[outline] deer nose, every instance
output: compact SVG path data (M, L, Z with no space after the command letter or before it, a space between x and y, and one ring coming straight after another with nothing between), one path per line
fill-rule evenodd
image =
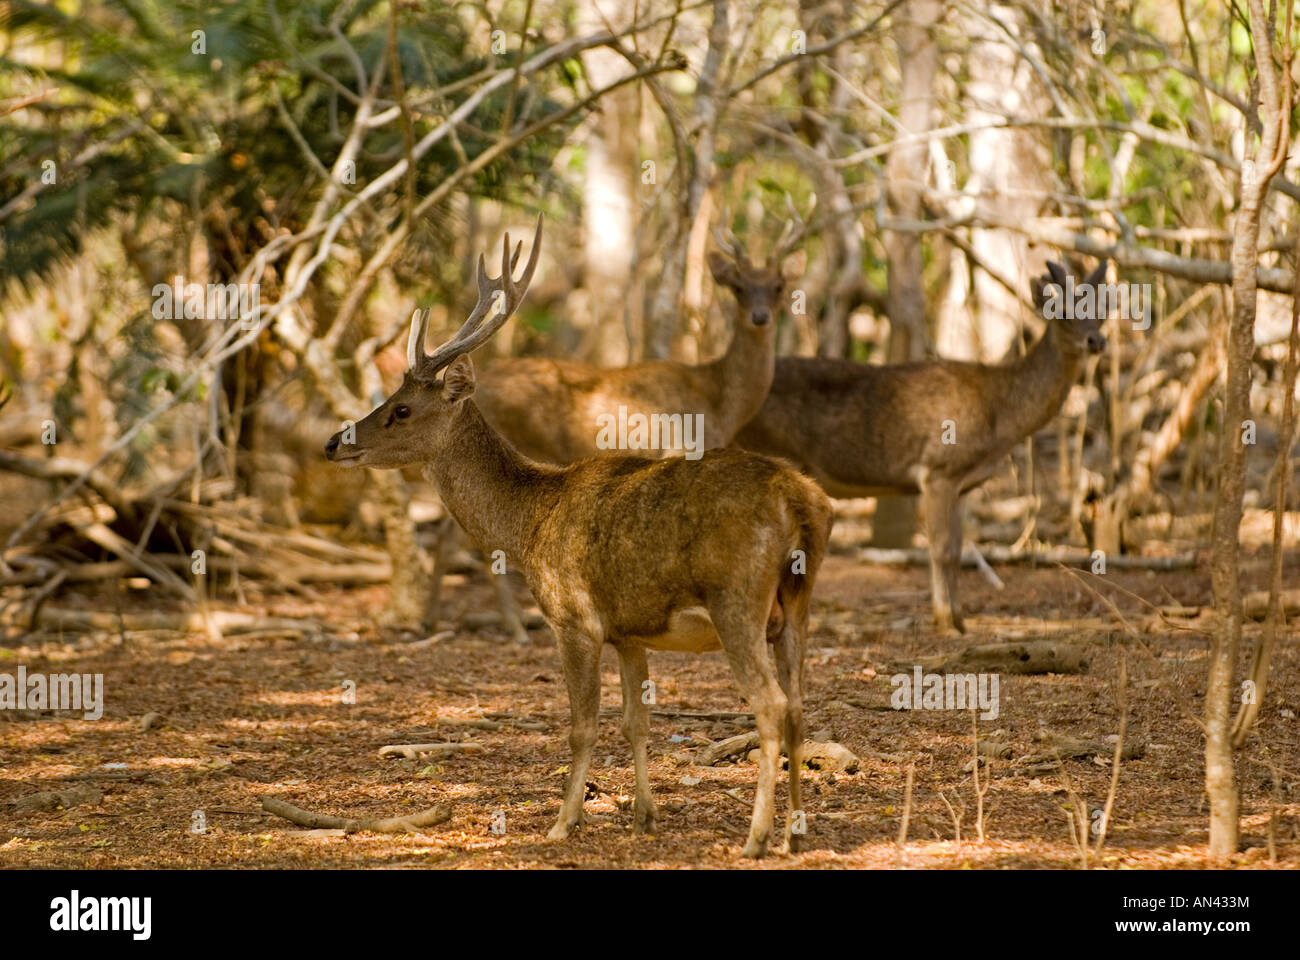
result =
M340 434L336 432L327 442L324 449L326 457L331 459L338 448L340 441Z
M756 326L765 326L770 320L770 311L764 308L755 308L751 314L751 321Z
M1087 346L1090 352L1095 354L1100 353L1106 349L1107 341L1105 337L1099 333L1090 333L1087 338Z

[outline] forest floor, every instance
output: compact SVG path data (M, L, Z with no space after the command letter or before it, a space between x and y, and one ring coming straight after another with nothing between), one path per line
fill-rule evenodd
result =
M860 868L1073 868L1081 864L1066 821L1072 802L1060 769L1023 774L1021 758L1042 749L1040 731L1102 741L1119 729L1114 682L1122 656L1129 672L1128 742L1145 742L1143 755L1123 762L1107 842L1094 867L1158 869L1203 867L1207 825L1201 732L1210 596L1208 568L1170 572L1116 571L1088 580L1122 612L1128 627L1079 578L1058 567L997 566L1007 588L998 592L974 571L960 574L970 634L959 639L930 629L926 569L867 566L843 549L826 560L817 588L805 692L807 730L843 743L861 758L856 773L805 772L806 851L753 862L739 859L758 768L747 760L707 768L695 762L704 744L746 731L743 723L671 714L744 711L722 655L650 654L657 694L649 745L658 827L651 837L631 832L632 755L620 732L617 660L608 649L602 664L602 716L584 827L564 843L544 839L558 811L569 756L567 696L554 641L544 629L524 648L491 631L463 631L430 642L378 628L387 588L321 591L312 599L251 595L245 610L319 620L319 632L257 634L219 639L178 633L33 636L0 650L0 672L99 673L105 677L105 716L0 711L0 866L83 868L410 868ZM987 767L983 843L977 840L970 712L891 709L891 675L914 658L952 652L973 643L1039 636L1082 644L1090 670L1080 675L1000 676L1000 715L980 722L980 734L1007 742L1012 755ZM1300 867L1300 652L1293 636L1279 646L1261 719L1240 763L1243 845L1237 866ZM383 818L449 802L452 820L415 835L309 831L260 810L259 798L268 793L315 812ZM1111 757L1065 761L1071 786L1092 814L1107 798ZM103 586L61 594L59 607L153 610L153 595ZM435 761L378 758L383 744L472 739L485 749ZM453 578L444 591L446 618L493 608L491 586L473 576ZM90 785L103 795L67 809L16 814L9 804L26 794ZM439 726L438 719L488 714L539 724L539 729ZM1246 589L1266 586L1266 549L1244 557ZM896 846L909 763L915 765L908 844ZM1181 613L1167 621L1134 597ZM1270 861L1265 841L1272 817L1277 861ZM139 717L159 713L159 725L140 733ZM784 786L778 788L778 829L785 810ZM1264 759L1281 768L1277 791Z

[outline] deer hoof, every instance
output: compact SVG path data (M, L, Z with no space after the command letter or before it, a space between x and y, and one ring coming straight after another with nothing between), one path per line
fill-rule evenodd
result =
M935 614L935 620L936 628L941 633L952 635L960 635L966 632L962 618L958 615L951 613L944 614Z
M766 855L767 847L767 843L766 839L761 839L751 836L745 845L742 851L742 857L750 859L761 859Z
M791 833L787 840L787 852L791 854L796 854L803 851L806 846L803 835Z
M547 834L547 839L551 841L561 841L567 839L571 829L570 825L562 821L555 824Z
M581 814L572 819L566 819L562 814L560 818L547 834L547 839L553 841L561 841L567 839L571 832L577 829L582 825L583 819Z
M657 811L653 803L646 807L642 807L638 804L634 810L633 830L636 834L654 834Z

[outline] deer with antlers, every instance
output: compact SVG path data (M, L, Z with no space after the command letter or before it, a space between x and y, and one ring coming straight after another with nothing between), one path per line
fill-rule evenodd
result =
M486 367L476 396L481 411L520 451L535 459L562 465L585 456L632 451L648 456L694 455L729 444L738 430L760 410L771 384L775 361L776 322L785 288L802 274L806 260L800 246L808 225L787 196L790 213L777 242L765 259L753 260L731 230L714 231L720 250L709 252L708 265L716 282L733 293L738 307L730 345L720 358L698 366L658 358L618 368L601 368L569 360L534 357L500 359ZM634 421L631 442L610 442L627 438L626 422L629 412ZM648 428L637 445L635 417ZM660 424L671 439L652 442ZM609 428L619 426L617 438ZM703 430L691 431L697 422Z
M633 453L651 458L672 455L695 456L730 443L741 426L758 412L771 384L775 360L776 321L785 287L802 275L806 259L800 247L808 225L787 194L789 213L776 243L765 259L752 257L728 226L714 231L719 249L707 257L715 282L733 293L738 307L730 344L720 359L694 366L671 360L651 360L611 370L569 360L536 357L502 358L488 364L476 386L475 400L487 421L527 457L562 466L584 456ZM518 645L530 642L505 576L493 577L504 626ZM440 526L434 576L436 590L460 539L452 521ZM816 195L810 197L809 216L816 206Z
M485 419L473 398L477 378L469 353L489 339L518 308L538 262L542 225L540 216L530 255L519 280L514 279L509 237L504 240L500 277L489 278L481 255L477 264L478 302L459 331L430 355L423 352L428 312L414 314L408 346L409 370L396 392L356 425L348 444L340 432L326 443L326 457L339 464L393 469L420 463L461 526L484 548L500 549L520 568L557 639L570 700L572 760L559 816L548 837L561 840L582 823L587 774L598 729L601 649L609 643L618 653L623 693L623 732L632 747L636 777L635 830L652 831L656 814L648 778L646 650L725 651L738 688L753 709L761 744L757 790L745 856L763 856L773 828L775 787L783 738L789 751L790 811L785 833L791 849L799 842L790 825L801 803L799 788L803 655L813 581L824 554L832 520L831 503L812 481L776 460L734 449L710 451L698 460L609 457L581 459L566 467L541 464L521 454Z
M1052 420L1082 371L1086 355L1105 349L1098 316L1044 310L1049 298L1067 289L1085 297L1105 278L1106 263L1077 285L1057 263L1048 263L1049 273L1033 281L1033 303L1047 319L1046 330L1025 356L1002 366L945 360L877 366L837 359L782 357L777 362L771 391L759 415L739 432L737 443L747 449L781 457L799 465L836 498L920 493L931 562L932 603L935 622L941 630L964 631L957 595L957 572L962 546L960 495L987 479L996 463L1016 445Z

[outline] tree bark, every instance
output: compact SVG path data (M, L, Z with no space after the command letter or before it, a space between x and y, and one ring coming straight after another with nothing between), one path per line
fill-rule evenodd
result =
M821 160L816 169L817 189L830 216L823 233L828 267L823 289L825 298L817 326L817 355L842 358L849 354L849 316L862 282L862 230L841 170L830 164L842 136L840 118L848 112L851 89L840 79L851 72L851 53L849 45L841 45L826 55L834 66L834 74L824 78L829 87L824 110L820 105L817 61L804 57L797 64L798 93L802 109L799 127L812 150ZM850 0L836 4L815 0L800 0L800 23L810 41L822 42L838 35L851 18L855 4Z
M901 9L895 29L902 82L899 115L899 136L924 134L930 128L934 102L934 83L939 60L934 33L941 11L939 0L914 0ZM922 250L920 234L908 231L889 231L885 240L889 277L888 306L890 329L887 357L889 363L909 362L925 356L926 305L922 281ZM928 162L928 144L918 139L891 152L886 166L887 196L891 217L916 222L923 214L922 199ZM910 546L916 530L916 497L881 498L877 505L872 544L884 548Z
M693 226L713 176L716 129L726 103L720 103L719 77L730 43L729 0L714 0L712 24L708 36L708 48L700 71L690 129L695 142L688 145L689 169L679 172L686 180L677 217L663 255L662 270L649 304L643 347L644 355L653 358L666 358L671 355L674 336L678 329L689 245Z
M1260 0L1249 0L1250 25L1259 85L1261 139L1254 158L1242 162L1240 206L1235 219L1232 253L1233 305L1226 340L1227 374L1225 390L1225 413L1218 454L1218 485L1214 512L1212 578L1217 624L1212 642L1206 693L1206 789L1210 804L1209 855L1216 860L1235 855L1239 841L1239 803L1231 735L1232 691L1242 630L1242 606L1239 577L1239 532L1244 496L1246 445L1243 441L1243 423L1249 418L1257 287L1258 245L1261 212L1270 181L1285 162L1289 137L1290 88L1289 45L1283 60L1286 65L1283 85L1279 87L1271 39L1271 25ZM1291 19L1288 12L1286 36L1289 42Z
M586 293L582 341L574 352L592 358L601 366L618 366L628 362L629 338L618 335L626 329L626 315L636 247L636 218L638 206L635 183L639 171L636 152L638 91L631 85L607 94L586 138L586 165L582 198L583 238L583 285ZM584 54L584 64L592 88L604 87L617 80L623 71L624 58L612 49L598 48ZM604 15L618 20L631 19L623 4L598 11L594 5L579 5L579 28L582 33L594 33L604 26Z

